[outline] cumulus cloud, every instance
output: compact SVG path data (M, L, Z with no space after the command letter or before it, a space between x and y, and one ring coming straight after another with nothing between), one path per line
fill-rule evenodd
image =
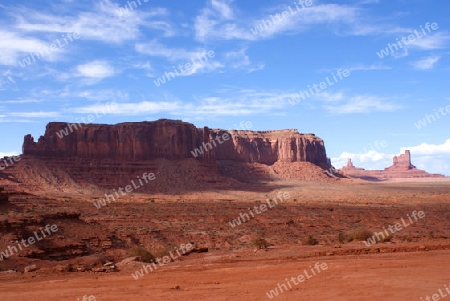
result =
M402 153L405 149L409 150L413 153L419 155L437 155L446 154L450 155L450 139L447 139L444 143L440 144L433 144L423 143L417 146L405 147L401 148Z

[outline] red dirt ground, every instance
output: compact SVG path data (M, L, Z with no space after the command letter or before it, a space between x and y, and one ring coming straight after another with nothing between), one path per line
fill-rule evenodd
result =
M0 243L0 251L4 250L12 241L47 223L56 223L60 230L55 236L5 260L0 263L5 269L16 269L21 273L26 265L36 264L39 270L27 274L0 272L0 300L82 300L84 295L95 296L96 300L227 300L237 297L241 300L271 300L266 294L287 278L296 277L316 262L327 263L328 269L274 298L276 300L420 300L450 285L450 183L445 181L420 181L371 183L355 180L340 183L287 182L273 183L268 192L226 190L180 195L135 195L99 209L93 206L94 197L86 197L94 192L73 191L65 194L48 192L40 195L16 195L11 198L10 203L0 206L0 224L3 234ZM105 273L83 272L55 272L55 265L83 264L93 259L92 254L117 262L125 258L128 248L141 245L152 252L169 245L173 247L191 242L197 247L208 247L208 253L191 253L136 280L130 274L142 267L142 263L134 263L116 272ZM362 226L375 232L395 223L415 210L425 212L425 217L394 235L391 241L367 247L361 241L339 242L338 235ZM276 195L280 190L290 192L291 198L234 229L227 223L252 207ZM257 250L251 240L264 237L270 245L268 249ZM318 240L318 246L305 245L301 242L310 235Z

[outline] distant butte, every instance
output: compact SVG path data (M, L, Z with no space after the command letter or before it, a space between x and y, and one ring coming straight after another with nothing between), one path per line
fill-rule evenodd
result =
M411 155L409 150L405 150L405 153L398 156L393 156L393 165L382 170L366 170L362 168L358 168L353 165L351 159L348 159L348 164L340 169L338 171L347 176L354 178L359 178L367 180L383 180L395 178L440 178L444 177L443 175L426 173L426 171L418 169L413 165L411 163Z

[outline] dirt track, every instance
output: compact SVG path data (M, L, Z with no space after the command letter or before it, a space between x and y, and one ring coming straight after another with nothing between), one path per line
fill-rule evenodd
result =
M278 283L286 283L286 278L296 277L318 261L327 263L328 269L298 285L291 284L292 290L281 293L275 300L416 300L438 292L439 288L444 289L444 285L450 285L450 251L423 252L312 258L299 260L264 261L264 259L229 263L210 263L201 257L178 264L175 263L161 268L151 274L146 275L138 280L134 280L129 273L91 274L87 273L67 275L63 277L55 275L24 276L5 282L3 277L0 287L3 301L30 300L34 301L73 300L82 299L83 295L93 295L98 300L167 300L231 300L235 298L242 300L270 300L266 293L276 287Z

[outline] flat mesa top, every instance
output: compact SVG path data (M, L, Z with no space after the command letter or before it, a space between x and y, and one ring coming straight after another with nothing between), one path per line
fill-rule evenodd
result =
M222 129L217 128L213 129L210 129L214 132L218 132L223 131L234 134L239 135L255 136L262 135L276 138L277 137L285 137L293 135L298 135L310 137L316 137L315 133L301 133L296 129L267 130L261 131L246 130L232 129ZM113 124L84 123L81 123L83 127L125 127L130 126L132 127L162 125L175 125L191 126L197 128L193 124L179 120L164 119L160 119L155 121L128 122ZM54 126L59 127L63 125L67 125L72 123L66 122L51 122L47 124L47 128L51 128Z

